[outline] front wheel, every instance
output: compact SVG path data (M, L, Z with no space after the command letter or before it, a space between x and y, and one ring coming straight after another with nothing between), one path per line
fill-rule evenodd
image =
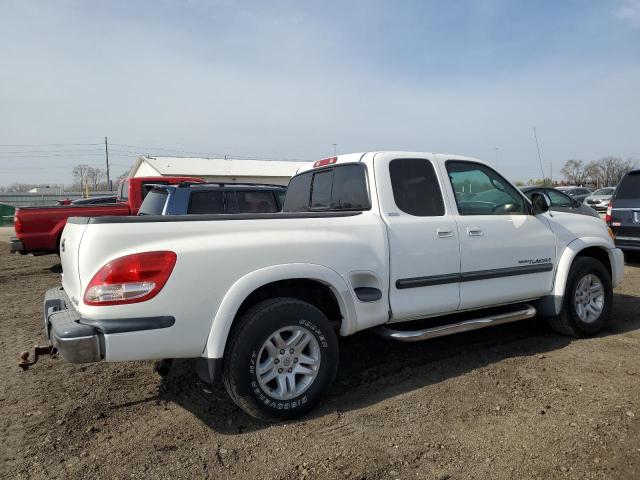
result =
M613 297L613 289L609 272L601 262L593 258L587 257L579 257L574 260L569 273L563 301L562 309L559 315L549 318L549 322L552 328L562 334L582 338L594 335L603 328L609 318L611 310Z
M223 380L227 391L234 402L248 414L262 420L273 421L296 417L307 411L331 384L336 375L338 363L338 348L336 335L331 324L324 314L314 306L300 300L289 298L276 298L259 303L244 314L230 336L224 361Z

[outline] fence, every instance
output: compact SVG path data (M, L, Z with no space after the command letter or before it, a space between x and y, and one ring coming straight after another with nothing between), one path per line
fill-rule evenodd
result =
M59 200L81 198L84 196L82 192L63 192L60 194L45 194L21 192L19 193L4 193L0 194L0 203L3 204L15 207L40 206L49 206L56 205ZM90 197L105 196L114 195L114 192L106 191L96 191L88 193Z

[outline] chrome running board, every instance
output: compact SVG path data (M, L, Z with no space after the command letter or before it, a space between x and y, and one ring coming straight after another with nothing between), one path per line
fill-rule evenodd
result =
M391 329L387 327L378 327L375 331L386 338L399 341L408 342L420 341L483 328L527 319L534 317L537 313L535 307L528 305L523 305L524 308L506 313L493 315L481 318L464 321L456 323L418 330L407 331Z

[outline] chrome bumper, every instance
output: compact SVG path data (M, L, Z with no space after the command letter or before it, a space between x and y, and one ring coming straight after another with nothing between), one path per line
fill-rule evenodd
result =
M103 337L95 327L79 323L80 315L75 309L62 287L49 289L45 295L43 309L44 325L47 336L63 358L70 363L88 363L100 361L104 356L104 344Z

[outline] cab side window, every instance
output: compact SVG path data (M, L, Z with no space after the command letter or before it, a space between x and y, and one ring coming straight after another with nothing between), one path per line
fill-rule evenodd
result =
M478 163L463 161L447 161L446 166L450 181L454 191L459 215L499 215L526 214L524 198L496 172L487 166Z
M445 212L443 198L435 171L431 162L425 159L394 159L389 164L389 169L395 203L400 210L411 215L424 217L429 216L442 216Z

